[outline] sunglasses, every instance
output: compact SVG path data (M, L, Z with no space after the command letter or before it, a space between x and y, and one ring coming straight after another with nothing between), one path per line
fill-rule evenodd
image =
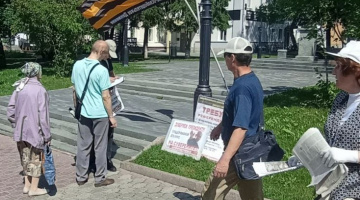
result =
M229 57L233 54L231 53L229 53L225 52L224 54L224 58Z

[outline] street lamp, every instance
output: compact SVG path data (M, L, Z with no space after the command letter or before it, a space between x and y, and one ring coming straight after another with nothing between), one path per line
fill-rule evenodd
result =
M125 67L127 67L129 63L129 56L128 39L128 31L129 19L126 19L124 23L123 24L123 57L122 62L123 60L122 65Z
M203 7L201 15L200 32L200 51L199 74L199 83L194 93L193 116L194 116L196 109L197 102L199 95L212 96L212 92L209 83L210 60L211 33L211 22L212 18L211 13L211 0L202 0L201 3L202 7Z

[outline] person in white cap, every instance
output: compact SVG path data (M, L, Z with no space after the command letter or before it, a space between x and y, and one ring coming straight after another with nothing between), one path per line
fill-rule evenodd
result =
M201 194L203 200L223 200L228 192L237 184L241 199L246 200L258 200L263 199L262 183L262 179L252 180L246 180L242 179L237 176L236 169L232 159L239 148L244 138L252 136L256 134L259 128L260 118L263 111L263 100L264 96L262 86L259 80L255 74L251 69L250 65L252 58L253 48L249 41L240 37L235 37L230 40L227 45L225 50L219 53L223 53L228 70L232 72L234 76L234 81L232 86L225 101L222 122L216 127L212 131L210 136L212 140L217 140L221 136L224 142L225 148L223 155L217 163L212 173L207 181Z
M326 53L335 57L336 65L332 73L336 79L336 87L341 90L333 102L332 107L324 127L325 136L331 148L327 151L322 152L321 156L325 165L326 165L330 168L339 163L345 163L348 168L348 173L341 183L333 190L332 190L328 199L332 200L355 199L360 199L360 125L359 121L360 117L360 41L351 41L338 53ZM299 162L297 158L293 156L289 160L289 164L292 166Z
M115 75L114 70L113 72L112 58L117 58L116 48L116 44L114 40L108 39L109 40L105 40L105 41L109 47L109 52L110 58L109 56L105 59L100 61L100 64L106 68L107 68L108 72L109 72L110 82L114 82L115 79L119 78L119 77ZM107 168L109 171L116 172L118 168L116 168L111 160L112 154L112 149L114 129L110 125L108 135L107 157ZM89 168L91 172L95 172L96 171L95 162L95 158L93 150L92 149L90 163L90 168ZM113 89L114 88L109 88L109 91Z

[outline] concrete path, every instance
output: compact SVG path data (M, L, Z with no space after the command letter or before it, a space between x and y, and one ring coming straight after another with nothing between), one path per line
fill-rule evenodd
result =
M49 195L40 196L31 198L22 193L23 185L22 176L18 174L22 170L16 145L12 138L0 134L0 153L2 160L0 167L0 176L2 177L0 181L0 200L27 199L33 199L37 200L48 199L70 200L77 199L85 199L90 200L94 199L111 200L113 199L126 200L192 200L199 199L198 194L185 188L179 187L168 183L120 169L117 173L108 173L109 177L115 179L115 183L111 186L96 188L94 186L94 182L92 178L84 186L78 186L75 182L75 167L72 166L73 160L73 156L67 153L53 150L56 169L56 187L49 187L43 179L41 179L41 185L47 188L51 189Z
M174 84L190 86L194 86L194 92L198 83L199 75L199 61L172 61L169 63L163 60L158 61L150 61L145 64L150 68L153 68L161 70L152 72L128 74L124 75L126 84L126 80L149 81L163 83L165 89L167 84ZM293 88L297 88L314 85L317 83L318 79L315 72L296 71L283 69L284 70L272 69L267 69L252 67L253 70L259 78L263 86L265 94L271 94ZM215 88L225 90L223 80L215 61L210 61L210 84L211 88ZM232 85L233 81L233 76L231 72L227 70L224 61L220 61L221 68L223 72L228 85ZM330 80L333 81L334 79L332 75L330 75ZM121 83L119 87L121 90Z

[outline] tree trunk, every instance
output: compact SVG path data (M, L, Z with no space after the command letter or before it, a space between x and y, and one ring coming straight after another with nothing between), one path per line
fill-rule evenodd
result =
M148 59L148 36L149 28L147 27L145 27L144 38L143 47L143 51L144 59Z
M191 40L191 38L192 33L191 32L187 32L186 35L187 35L186 39L185 54L185 59L189 59L190 57Z
M6 62L5 53L2 42L0 39L0 69L4 69L6 66Z

